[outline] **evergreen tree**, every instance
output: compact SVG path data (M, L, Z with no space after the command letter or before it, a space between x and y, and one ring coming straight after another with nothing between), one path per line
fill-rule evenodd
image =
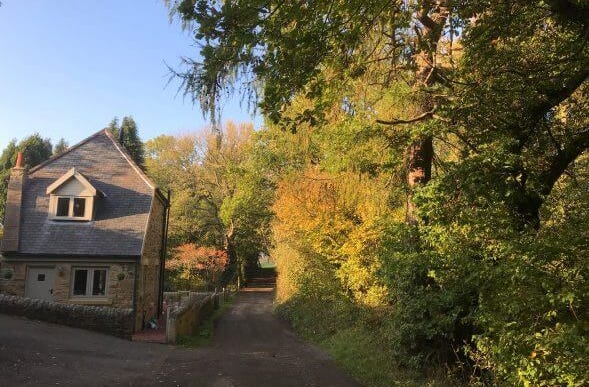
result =
M145 159L144 145L138 135L138 131L137 126L135 122L131 116L127 116L123 118L120 129L123 135L122 140L123 144L134 160L139 166L143 167Z
M54 147L53 150L53 155L57 155L62 153L69 149L69 145L65 139L63 138L62 137Z
M134 120L131 116L125 116L119 126L118 118L116 117L110 122L107 128L119 142L120 141L137 165L143 168L145 160L145 154L144 145L138 135L138 131L137 126Z
M118 139L119 133L119 122L117 117L114 117L108 125L107 128L114 137Z

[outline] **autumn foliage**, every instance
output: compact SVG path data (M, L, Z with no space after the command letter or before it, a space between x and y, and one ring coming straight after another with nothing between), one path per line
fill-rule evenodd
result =
M174 255L166 264L168 269L176 271L180 273L180 278L195 283L199 283L208 287L214 287L218 282L220 276L230 262L226 251L215 249L216 248L198 246L188 243L179 246L174 249Z

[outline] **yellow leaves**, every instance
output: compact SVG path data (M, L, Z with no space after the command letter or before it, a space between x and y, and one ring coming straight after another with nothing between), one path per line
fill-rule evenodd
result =
M285 179L279 183L277 198L273 208L276 216L273 226L274 234L278 247L284 253L284 246L289 246L292 250L289 256L298 258L292 260L286 257L277 259L281 281L285 281L286 290L279 284L279 300L288 298L290 292L296 292L300 276L312 276L311 272L304 270L312 261L312 255L320 256L335 272L336 277L358 303L371 306L380 306L386 303L387 288L379 282L377 273L380 267L377 254L383 230L377 223L386 210L386 201L381 199L387 196L386 188L379 180L348 172L335 175L319 172L310 167L302 174Z

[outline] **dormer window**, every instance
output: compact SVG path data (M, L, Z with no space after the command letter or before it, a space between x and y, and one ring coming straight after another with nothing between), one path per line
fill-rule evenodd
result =
M50 218L54 220L63 220L88 221L93 219L94 211L94 204L96 196L104 196L104 194L95 188L84 175L72 168L65 174L47 188L47 192L50 196L49 211Z
M71 197L55 196L57 200L56 210L54 217L57 218L81 218L81 220L89 220L86 214L86 201L92 198L80 197Z

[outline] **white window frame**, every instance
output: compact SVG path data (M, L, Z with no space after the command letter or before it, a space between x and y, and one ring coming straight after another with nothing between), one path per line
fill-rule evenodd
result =
M70 298L75 299L103 299L107 298L108 294L109 267L72 267L71 275ZM92 291L94 278L94 270L105 270L105 290L104 295L92 295ZM87 270L86 293L85 295L74 295L75 275L77 270Z
M50 195L50 202L49 211L52 220L65 220L84 221L88 221L92 220L93 212L94 201L94 197L90 196L79 196L57 195ZM69 207L67 216L57 216L58 200L61 198L69 198ZM85 211L84 216L78 217L73 216L74 212L74 199L85 199Z

